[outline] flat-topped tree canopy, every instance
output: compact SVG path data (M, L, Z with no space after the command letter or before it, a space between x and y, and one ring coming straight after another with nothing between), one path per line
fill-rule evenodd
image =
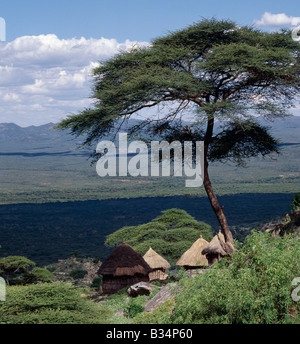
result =
M71 115L60 123L59 128L69 128L75 134L87 134L86 144L99 139L116 126L118 120L127 118L143 109L157 106L164 103L178 104L178 108L171 107L169 112L161 111L154 114L160 119L151 117L145 120L143 125L176 118L190 107L194 108L195 121L201 120L206 122L212 118L227 119L237 124L242 120L250 118L248 111L257 112L263 116L285 115L288 107L299 90L299 43L292 40L290 32L265 32L246 26L238 26L235 22L228 20L205 19L182 30L175 31L164 37L154 39L152 43L145 47L135 47L128 51L121 52L94 69L94 85L93 89L94 107L86 109L77 115Z

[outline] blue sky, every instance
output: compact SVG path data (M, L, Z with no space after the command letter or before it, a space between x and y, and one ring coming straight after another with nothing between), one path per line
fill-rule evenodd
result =
M6 21L6 41L0 43L0 122L14 122L22 126L35 125L57 121L77 111L90 104L90 71L100 59L110 57L121 49L126 49L136 42L143 44L174 30L181 29L204 18L231 19L242 25L254 25L263 30L273 30L283 26L292 27L300 24L300 0L278 1L240 1L162 0L87 0L83 1L73 0L3 0L0 5L0 16Z
M265 0L243 1L239 0L229 1L173 0L86 0L82 1L74 0L3 0L0 7L0 16L6 20L7 28L7 40L10 41L20 36L45 34L50 33L55 34L60 38L71 38L75 37L96 38L104 37L117 39L119 42L127 39L141 41L148 41L169 31L179 29L199 20L203 17L215 17L219 19L231 19L242 25L252 24L255 19L260 19L264 12L279 13L284 13L289 16L300 17L300 1Z

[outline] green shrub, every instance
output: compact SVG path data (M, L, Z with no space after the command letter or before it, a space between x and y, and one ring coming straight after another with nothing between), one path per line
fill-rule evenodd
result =
M33 282L45 282L43 283L51 282L54 278L54 276L48 269L39 267L36 267L29 273L30 277L30 281Z
M176 302L173 312L163 320L167 323L232 324L275 324L299 322L299 304L292 300L291 293L293 288L291 284L293 278L300 276L299 262L300 258L300 242L295 235L287 235L283 237L272 237L267 233L253 232L239 251L235 253L231 259L227 259L215 264L204 274L200 274L193 278L183 278L180 282L184 288L176 298Z
M300 211L300 192L298 192L298 193L294 195L292 199L292 203L291 207L292 211Z
M83 296L84 290L76 288L70 285L63 283L48 283L44 284L33 284L25 286L7 286L6 301L0 303L0 322L3 324L87 324L98 323L99 307L94 303Z
M85 277L88 273L87 271L80 268L78 268L73 270L72 270L69 275L74 279L76 280L77 279L81 279Z
M100 288L102 281L102 275L99 276L94 278L91 284L90 288L95 289L99 290L98 289Z
M130 318L133 318L138 314L144 311L143 302L144 304L145 298L143 297L136 297L138 298L132 299L130 300L128 304L124 309L124 314Z

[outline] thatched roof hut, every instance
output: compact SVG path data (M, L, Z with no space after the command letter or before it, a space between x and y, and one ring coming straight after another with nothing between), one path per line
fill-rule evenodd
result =
M152 270L140 254L135 251L127 244L123 242L112 252L99 268L98 273L102 275L103 277L102 287L103 293L112 294L130 285L143 281L149 281L148 275Z
M220 230L213 238L207 246L202 250L202 254L205 255L208 261L209 265L211 265L215 262L220 260L223 257L228 255L226 251L225 252L226 246L225 239L223 234L222 234Z
M179 266L183 266L187 269L189 269L198 268L203 266L208 265L208 261L206 257L206 256L201 253L204 248L209 244L201 235L200 238L196 241L193 244L180 258L175 265Z
M171 267L171 266L168 261L161 256L155 251L150 247L143 257L144 259L153 270L153 271L149 273L149 277L150 281L157 280L164 280L169 276L164 272Z

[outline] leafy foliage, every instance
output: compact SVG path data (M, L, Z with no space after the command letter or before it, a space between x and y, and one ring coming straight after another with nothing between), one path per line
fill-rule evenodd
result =
M293 197L292 202L292 207L291 205L292 211L300 211L300 192L296 193Z
M85 278L83 277L89 273L87 271L80 268L76 268L78 269L75 269L70 272L70 276L74 279L80 279Z
M121 53L104 62L94 70L93 98L95 99L94 108L85 109L79 114L70 116L59 124L58 128L70 130L73 135L86 135L83 145L89 145L118 128L118 121L124 121L143 110L167 105L162 111L158 111L156 116L151 115L144 121L131 129L130 133L144 134L149 124L155 123L160 133L164 134L164 125L174 121L181 123L183 115L188 109L191 123L186 129L191 133L192 142L198 132L204 131L204 146L203 183L226 240L233 247L233 238L224 213L213 190L208 172L208 162L211 154L217 161L235 160L241 165L246 158L278 152L277 142L266 129L261 127L254 114L258 114L267 119L286 116L286 111L297 98L300 90L300 48L298 43L293 41L289 31L283 31L275 34L263 32L250 27L240 27L234 22L227 20L206 19L184 29L155 40L148 46ZM220 133L214 133L215 123L218 119L231 124ZM102 152L94 152L94 161ZM180 131L175 136L177 140L182 138ZM196 126L192 132L191 126Z
M300 246L299 239L294 235L287 235L283 237L270 237L268 233L253 232L247 239L242 248L234 254L231 260L224 259L214 266L203 275L199 275L192 279L188 278L182 280L183 292L177 296L174 311L166 321L174 323L232 323L273 324L299 322L299 305L294 302L291 297L292 287L291 283L294 277L300 275L299 263L300 259Z
M96 304L81 295L84 291L64 283L48 283L46 284L40 284L25 286L11 286L7 288L7 293L6 302L0 302L0 318L2 324L92 324L97 322L99 310Z
M202 131L204 124L210 122L211 126L205 133L205 143L213 145L212 134L213 120L230 121L238 132L248 126L247 137L258 133L259 125L249 113L257 113L266 118L283 117L299 90L299 61L300 51L299 44L293 41L289 31L266 33L248 26L241 27L229 20L205 19L186 28L156 39L147 47L136 47L130 51L119 53L112 58L103 62L94 71L93 97L95 101L95 108L89 108L62 121L57 127L64 129L70 129L73 134L78 135L87 134L85 144L90 144L118 127L118 120L125 120L142 109L157 108L161 105L167 105L157 115L156 119L150 116L144 122L133 127L132 132L142 132L145 127L153 124L164 131L164 126L176 120L182 128L181 120L183 112L194 114L193 125L199 125L195 133ZM251 141L239 138L238 146L244 144L249 147ZM264 136L269 144L269 148L274 148L270 140L271 136L265 131ZM223 137L233 132L230 124L227 134L227 127L223 129ZM228 150L223 158L230 153L231 146L225 146ZM262 151L255 149L255 155ZM256 136L256 143L260 142Z
M150 246L158 253L173 262L181 256L199 237L201 234L208 242L212 237L211 227L205 223L197 221L184 210L174 208L163 211L163 215L160 216L148 223L137 226L124 227L117 231L107 236L105 244L109 246L117 245L124 240L134 249L138 252L144 255Z
M103 279L102 275L98 275L100 276L94 278L90 286L91 290L92 289L100 290L99 289L102 283L102 277Z
M35 266L35 263L25 257L21 256L6 256L8 257L1 258L0 261L0 273L7 277L6 278L7 283L9 284L9 280L10 280L12 276L16 276L17 274L17 278L20 277L20 274L27 274L29 267Z
M144 309L143 305L145 301L145 297L143 296L139 296L131 300L130 298L130 300L127 305L124 309L124 314L130 318L134 318L137 314L141 313L145 310Z
M48 269L40 267L36 267L32 269L33 270L29 273L29 277L30 283L40 282L47 283L52 282L52 281L54 278L54 276Z

